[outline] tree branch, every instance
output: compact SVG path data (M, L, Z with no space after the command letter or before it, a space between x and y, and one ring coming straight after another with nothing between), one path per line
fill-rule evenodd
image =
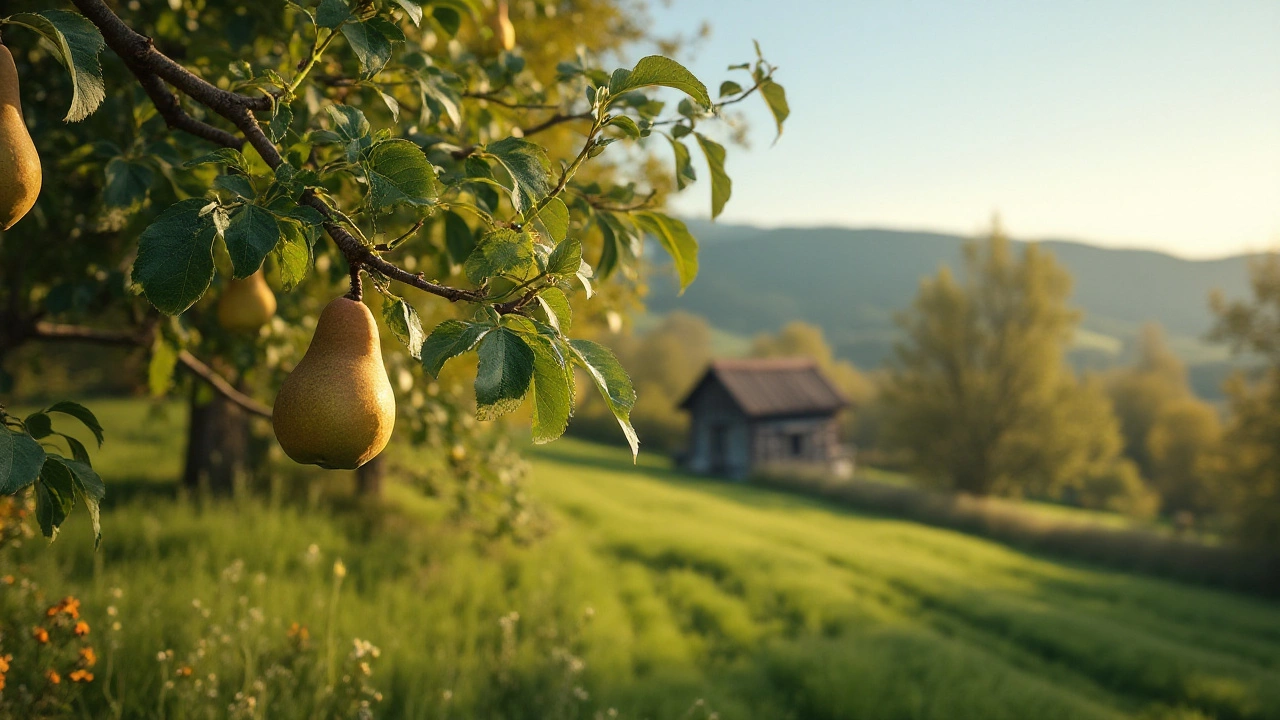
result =
M81 326L43 322L35 324L33 336L36 340L81 342L124 347L147 347L150 343L149 333L141 330L135 332L104 330ZM230 401L250 413L269 419L272 415L272 409L236 389L231 383L190 352L184 349L178 352L178 362Z

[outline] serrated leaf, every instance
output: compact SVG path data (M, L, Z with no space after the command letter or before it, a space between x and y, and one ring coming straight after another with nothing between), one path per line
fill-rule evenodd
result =
M48 10L37 14L21 13L5 18L5 22L26 26L41 34L56 50L56 56L71 75L73 90L72 102L64 121L75 122L82 120L94 112L105 98L105 88L99 58L105 43L97 27L85 17L77 13L59 10Z
M368 21L343 24L340 30L359 61L364 77L371 77L383 69L389 61L392 55L391 41L375 23Z
M221 164L236 168L244 173L248 174L247 161L240 151L230 148L221 148L183 163L183 168L190 168L205 164Z
M188 199L170 206L141 234L138 244L138 253L132 272L132 280L141 285L148 300L165 314L176 315L185 311L207 291L214 275L213 246L216 231L211 214L202 215L201 211L208 203L201 199Z
M95 548L101 541L100 504L106 494L106 488L100 476L86 462L58 458L57 461L64 465L71 473L74 484L74 490L73 499L81 499L90 515L91 523L95 537Z
M287 102L281 101L276 104L275 110L268 125L268 132L270 139L274 142L279 142L286 137L292 123L293 117L293 112L290 106Z
M37 412L29 415L22 421L28 434L33 438L39 440L47 437L52 434L52 420L48 415L42 412Z
M162 337L158 335L152 345L148 368L148 388L152 397L162 397L168 393L172 387L178 360L178 353L176 348Z
M369 135L370 131L370 125L364 113L357 108L347 105L330 105L325 108L334 124L334 129L342 140L348 142L358 140Z
M678 189L682 190L690 184L696 181L696 174L691 159L691 155L686 145L673 137L664 134L671 145L675 156L675 175Z
M609 88L612 95L617 96L627 91L650 86L662 86L681 90L703 106L711 106L711 101L707 89L702 82L681 64L669 58L655 55L642 58L629 73L622 75L615 72L610 81Z
M287 292L291 291L299 285L310 270L313 259L311 246L298 224L290 221L280 222L281 238L275 249L277 264L283 289Z
M75 480L71 471L59 457L49 456L41 467L36 488L36 512L37 520L45 537L54 538L73 507L75 495Z
M105 169L106 181L103 190L103 202L107 207L130 208L141 205L145 201L154 178L154 171L144 164L117 157L109 161Z
M566 334L571 330L572 322L572 309L568 298L561 289L553 286L545 289L538 294L537 299L546 316L550 325L562 334Z
M544 207L538 213L537 220L545 231L551 243L558 243L564 240L569 228L570 220L569 209L559 197L550 199Z
M424 370L432 376L437 378L446 361L471 350L491 328L491 326L450 319L442 322L436 327L423 343L420 354Z
M0 424L0 495L13 495L36 481L47 454L37 441L25 433L16 432Z
M535 445L553 441L563 435L574 410L574 381L570 361L551 339L541 335L527 335L527 339L534 356L532 386L533 397L532 428L532 438Z
M381 142L371 147L366 156L365 166L369 176L370 186L370 203L375 211L399 203L419 205L427 204L439 195L440 185L430 161L418 146L407 140L398 139Z
M639 440L629 420L630 413L636 401L634 388L629 377L615 356L608 348L588 340L576 339L569 342L576 361L592 378L622 428L624 433L633 452L633 458L638 455Z
M624 115L620 115L611 119L608 123L609 126L616 127L622 130L626 135L632 139L639 139L641 136L641 131L639 127L632 118Z
M474 250L476 245L475 236L470 228L462 217L453 211L447 211L444 219L445 227L445 241L447 250L453 263L462 265Z
M104 432L102 426L94 414L89 409L78 403L67 401L61 401L48 408L45 412L64 414L72 417L81 422L85 427L91 431L100 447L104 440Z
M782 134L784 121L789 117L789 107L787 102L784 88L771 80L766 80L760 84L760 91L775 120L777 128L777 134L775 138L775 144Z
M382 312L383 318L388 327L397 338L408 347L411 356L417 359L421 359L421 349L426 337L416 310L407 301L397 297L386 300L383 304Z
M316 22L320 27L329 28L334 28L343 23L355 19L346 0L322 0L316 11Z
M267 255L276 247L281 238L281 232L276 217L263 208L255 205L246 205L232 217L224 233L224 241L233 266L233 277L240 279L246 278L258 271Z
M579 272L582 262L582 246L581 241L575 238L567 238L556 246L547 260L547 273L554 275L573 275Z
M486 233L464 263L465 274L473 283L480 284L487 278L505 274L522 277L534 266L534 256L532 239L528 234L507 229L500 229Z
M544 149L535 143L519 138L510 137L485 146L484 152L494 157L506 170L513 184L511 189L512 203L517 213L523 214L551 192L553 185L551 178L551 164Z
M680 294L694 281L698 272L698 244L683 222L679 220L656 212L642 211L633 215L640 227L655 237L671 257L680 281Z
M711 174L712 192L712 219L716 218L723 210L732 193L732 182L725 170L726 151L724 147L699 133L694 134L707 162Z
M517 407L528 390L532 380L534 365L534 352L519 334L505 327L497 327L485 334L478 347L479 362L474 386L477 405L477 419L482 420L493 420L509 412Z

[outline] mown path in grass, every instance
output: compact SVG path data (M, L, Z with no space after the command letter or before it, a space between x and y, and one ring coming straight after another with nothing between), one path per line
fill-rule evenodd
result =
M1068 566L1029 556L988 541L905 522L850 514L797 498L678 475L651 458L634 467L617 451L568 441L537 452L535 494L563 514L565 528L589 548L608 601L628 620L633 683L678 666L712 688L727 689L723 702L761 709L774 699L801 717L1219 717L1280 717L1280 607L1266 602L1153 579Z

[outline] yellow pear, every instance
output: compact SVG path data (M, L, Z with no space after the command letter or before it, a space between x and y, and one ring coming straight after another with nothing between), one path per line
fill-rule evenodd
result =
M235 332L255 332L273 317L277 308L276 298L265 281L263 271L261 270L242 280L232 279L220 297L217 308L218 323L225 329Z
M7 230L25 216L35 203L41 187L42 179L40 160L23 118L21 107L17 69L11 54L5 46L0 43L0 229Z
M516 42L515 29L509 17L508 0L498 0L495 12L491 19L490 25L497 45L500 50L510 51L514 49Z
M395 420L395 402L392 388L383 364L378 330L373 315L363 303L343 297L331 301L322 312L310 345L303 358L285 380L277 396L273 413L273 425L277 439L288 456L298 463L315 464L328 469L355 469L378 455L390 440Z

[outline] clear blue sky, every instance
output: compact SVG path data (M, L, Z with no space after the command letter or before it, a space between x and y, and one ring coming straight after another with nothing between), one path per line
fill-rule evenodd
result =
M1184 256L1207 257L1280 246L1280 0L1131 0L1048 2L1037 0L674 0L652 3L650 13L658 33L692 35L704 20L713 32L683 60L715 90L730 64L753 58L751 39L758 39L788 92L792 115L781 140L771 149L773 122L759 102L745 101L753 147L731 150L729 165L735 193L721 221L771 226L794 225L876 226L975 233L998 211L1014 237L1078 239L1111 246L1156 248ZM708 184L702 181L676 207L685 214L706 217Z

